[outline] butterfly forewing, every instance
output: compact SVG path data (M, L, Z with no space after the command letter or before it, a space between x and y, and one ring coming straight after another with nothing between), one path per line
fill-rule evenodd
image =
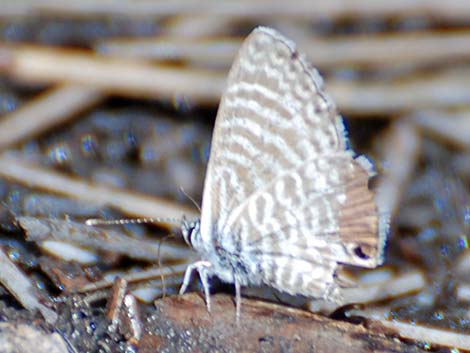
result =
M213 227L224 225L233 210L257 190L263 187L281 174L297 167L306 161L329 151L343 150L345 143L342 123L336 112L334 105L324 92L322 79L295 50L294 44L274 31L266 28L258 28L246 39L235 60L229 75L226 89L221 100L213 134L211 153L205 183L201 223L201 235L207 241L218 232Z

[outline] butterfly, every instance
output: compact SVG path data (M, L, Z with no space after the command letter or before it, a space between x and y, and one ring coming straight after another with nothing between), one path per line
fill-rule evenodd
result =
M273 29L258 27L246 38L232 66L217 114L205 180L200 220L191 221L183 220L182 235L198 254L201 259L187 267L180 293L185 293L194 270L198 272L205 295L207 308L210 312L210 277L216 276L225 282L235 284L237 322L240 316L242 286L266 285L290 294L340 301L340 284L337 278L338 267L343 264L372 268L382 263L388 220L378 209L373 191L368 188L368 180L374 173L372 164L363 156L356 156L349 148L342 119L338 114L333 102L324 91L322 78L297 50L292 42Z

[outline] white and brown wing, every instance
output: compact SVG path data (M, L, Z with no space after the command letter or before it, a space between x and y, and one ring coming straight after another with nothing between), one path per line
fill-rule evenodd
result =
M338 263L374 267L381 263L385 236L385 227L374 200L374 193L368 189L368 180L373 171L369 162L363 157L355 158L347 148L342 122L333 103L324 92L322 80L317 71L310 67L297 51L292 43L273 30L261 28L254 31L244 43L230 71L226 90L222 98L215 126L210 160L206 176L201 223L201 234L204 244L214 244L230 256L233 262L228 270L242 269L248 277L242 283L265 283L288 293L331 298L337 286L335 273Z

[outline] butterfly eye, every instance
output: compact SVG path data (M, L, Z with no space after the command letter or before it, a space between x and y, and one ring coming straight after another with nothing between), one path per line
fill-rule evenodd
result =
M189 226L187 236L187 242L190 244L188 245L192 245L192 239L193 233L195 228L194 223L191 223Z
M198 230L199 226L198 222L188 222L184 221L182 227L182 234L185 241L189 246L193 246L193 242L194 238L193 235L197 235Z
M182 235L185 242L190 246L191 244L191 237L193 229L190 224L185 221L183 221L183 223L181 227Z

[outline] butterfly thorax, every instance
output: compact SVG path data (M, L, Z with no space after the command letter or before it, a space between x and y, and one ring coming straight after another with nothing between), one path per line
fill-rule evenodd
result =
M215 275L223 281L229 283L233 283L237 275L240 285L255 284L260 281L256 280L256 270L250 266L248 259L245 259L240 249L225 247L217 241L211 242L204 242L201 232L199 220L189 222L183 219L182 228L182 233L185 240L199 255L201 259L210 263L211 267L209 271L211 275ZM212 239L221 239L217 234Z

